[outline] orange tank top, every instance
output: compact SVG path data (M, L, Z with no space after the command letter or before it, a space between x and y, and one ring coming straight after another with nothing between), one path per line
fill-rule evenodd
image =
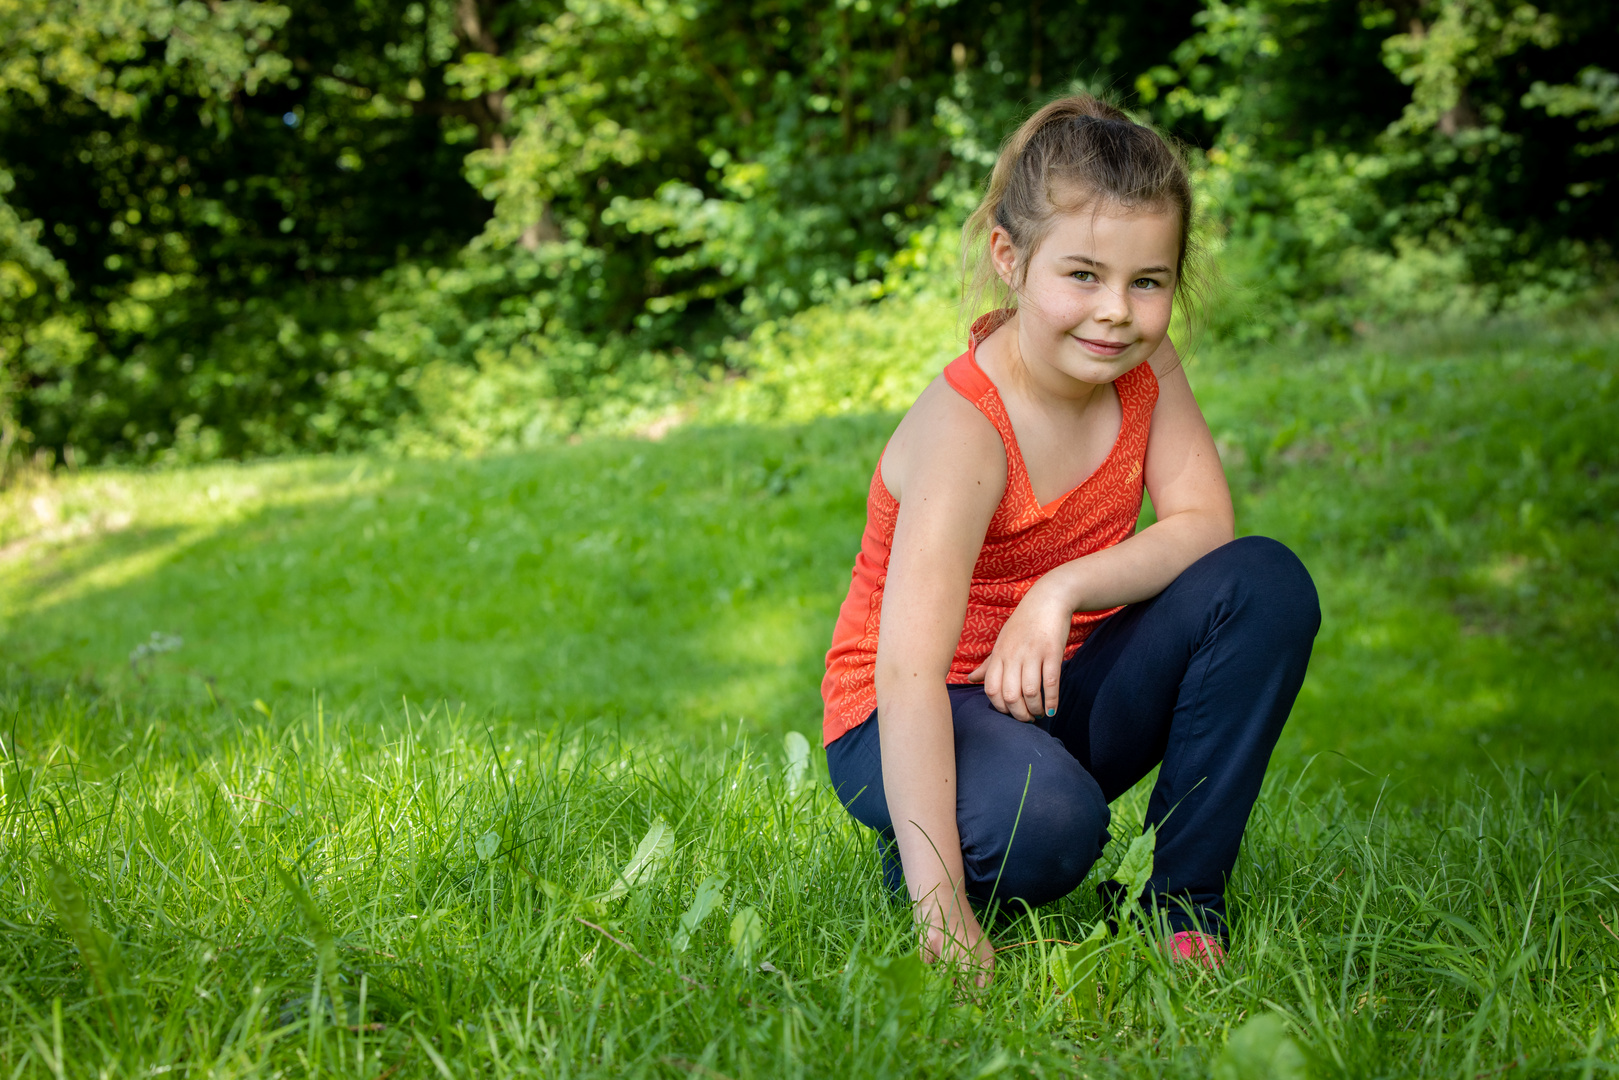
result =
M944 375L949 385L977 407L995 427L1004 443L1008 471L1005 491L989 525L972 577L964 624L946 682L960 685L990 654L1003 625L1032 585L1054 567L1119 543L1133 534L1142 503L1144 461L1152 413L1158 396L1158 381L1145 362L1114 381L1123 414L1116 442L1102 464L1081 484L1044 507L1037 502L1003 401L975 359L975 345L1005 322L1012 312L1002 310L983 317L972 328L967 352L945 367ZM823 682L823 744L828 744L866 720L876 707L875 664L883 593L899 507L882 480L880 457L868 492L868 519L853 571L851 588L839 612ZM1071 658L1095 626L1118 609L1074 613L1064 659Z

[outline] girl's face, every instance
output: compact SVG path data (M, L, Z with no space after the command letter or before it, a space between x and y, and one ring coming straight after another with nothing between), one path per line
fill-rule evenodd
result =
M1050 232L1029 258L1019 300L1017 327L1020 351L1031 375L1045 383L1053 374L1052 389L1059 389L1063 376L1088 384L1109 383L1149 358L1166 336L1171 317L1180 229L1178 214L1102 206L1060 214ZM997 226L990 236L991 253L1000 274L1009 285L1016 284L1017 254L1006 232Z

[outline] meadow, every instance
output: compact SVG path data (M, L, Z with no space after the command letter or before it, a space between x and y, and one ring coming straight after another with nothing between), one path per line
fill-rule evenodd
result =
M308 457L152 471L99 469L24 478L0 498L0 791L0 1061L13 1076L125 1075L588 1076L1597 1076L1619 1071L1619 818L1612 795L1619 509L1619 326L1602 314L1378 331L1350 343L1199 349L1188 367L1231 474L1241 530L1292 545L1318 580L1325 616L1310 675L1277 753L1234 880L1234 962L1216 974L1169 968L1135 931L1083 947L1100 913L1090 884L1057 906L1005 916L997 981L979 993L919 967L905 910L879 892L875 852L828 792L816 740L820 660L859 537L870 470L903 402L947 357L908 350L891 311L885 325L777 341L750 380L718 389L673 430L471 457ZM1142 790L1124 798L1098 880L1119 864L1145 804ZM898 308L915 326L937 326L938 312Z

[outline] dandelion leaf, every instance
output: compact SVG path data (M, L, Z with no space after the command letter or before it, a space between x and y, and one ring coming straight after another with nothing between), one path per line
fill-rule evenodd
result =
M679 926L671 940L672 951L678 954L688 950L692 936L712 911L722 903L727 878L724 874L705 879L698 887L692 903L680 917Z
M317 904L292 873L277 865L275 874L304 919L314 943L324 971L329 979L335 979L338 971L335 940L322 915Z
M167 851L169 846L170 825L164 815L151 804L142 808L142 820L146 833L148 842L155 852L163 853Z
M601 903L611 902L625 896L630 889L653 881L661 864L673 853L674 841L673 831L662 818L657 818L641 841L632 857L609 888L595 899Z
M761 919L754 908L748 906L740 909L734 917L730 928L729 937L736 960L746 969L753 968L753 960L763 943L764 929Z
M784 747L787 764L785 776L789 793L795 793L803 786L808 774L810 755L810 746L808 741L800 732L790 731L784 737Z
M924 967L920 958L915 952L895 957L873 957L868 961L886 998L892 1015L901 1020L912 1018L919 1014L925 975Z
M1112 876L1112 880L1125 886L1125 894L1120 903L1128 909L1139 901L1153 874L1154 853L1156 836L1154 827L1149 824L1141 835L1132 840L1123 858Z
M973 1080L986 1080L990 1077L998 1075L1012 1066L1013 1060L1004 1049L996 1051L993 1056L985 1061L973 1075Z
M82 963L92 982L103 996L111 996L123 983L123 970L120 953L114 940L104 931L94 925L85 893L75 878L60 864L52 864L45 873L46 886L59 920L72 938L79 951Z
M1103 949L1108 936L1105 922L1099 922L1086 939L1075 944L1058 946L1049 953L1047 959L1048 973L1058 988L1066 997L1075 1014L1081 1018L1091 1018L1097 1015L1101 969L1106 958Z
M1295 1041L1289 1036L1282 1020L1275 1015L1267 1014L1254 1017L1232 1032L1212 1071L1213 1080L1308 1080L1307 1060Z

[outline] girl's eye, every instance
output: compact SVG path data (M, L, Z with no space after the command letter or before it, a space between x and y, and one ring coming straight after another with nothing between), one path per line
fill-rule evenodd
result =
M1086 282L1090 282L1096 280L1094 272L1084 270L1075 271L1071 276L1077 281Z
M1134 287L1146 289L1152 289L1160 287L1160 282L1154 279L1148 278L1140 278L1133 283Z

